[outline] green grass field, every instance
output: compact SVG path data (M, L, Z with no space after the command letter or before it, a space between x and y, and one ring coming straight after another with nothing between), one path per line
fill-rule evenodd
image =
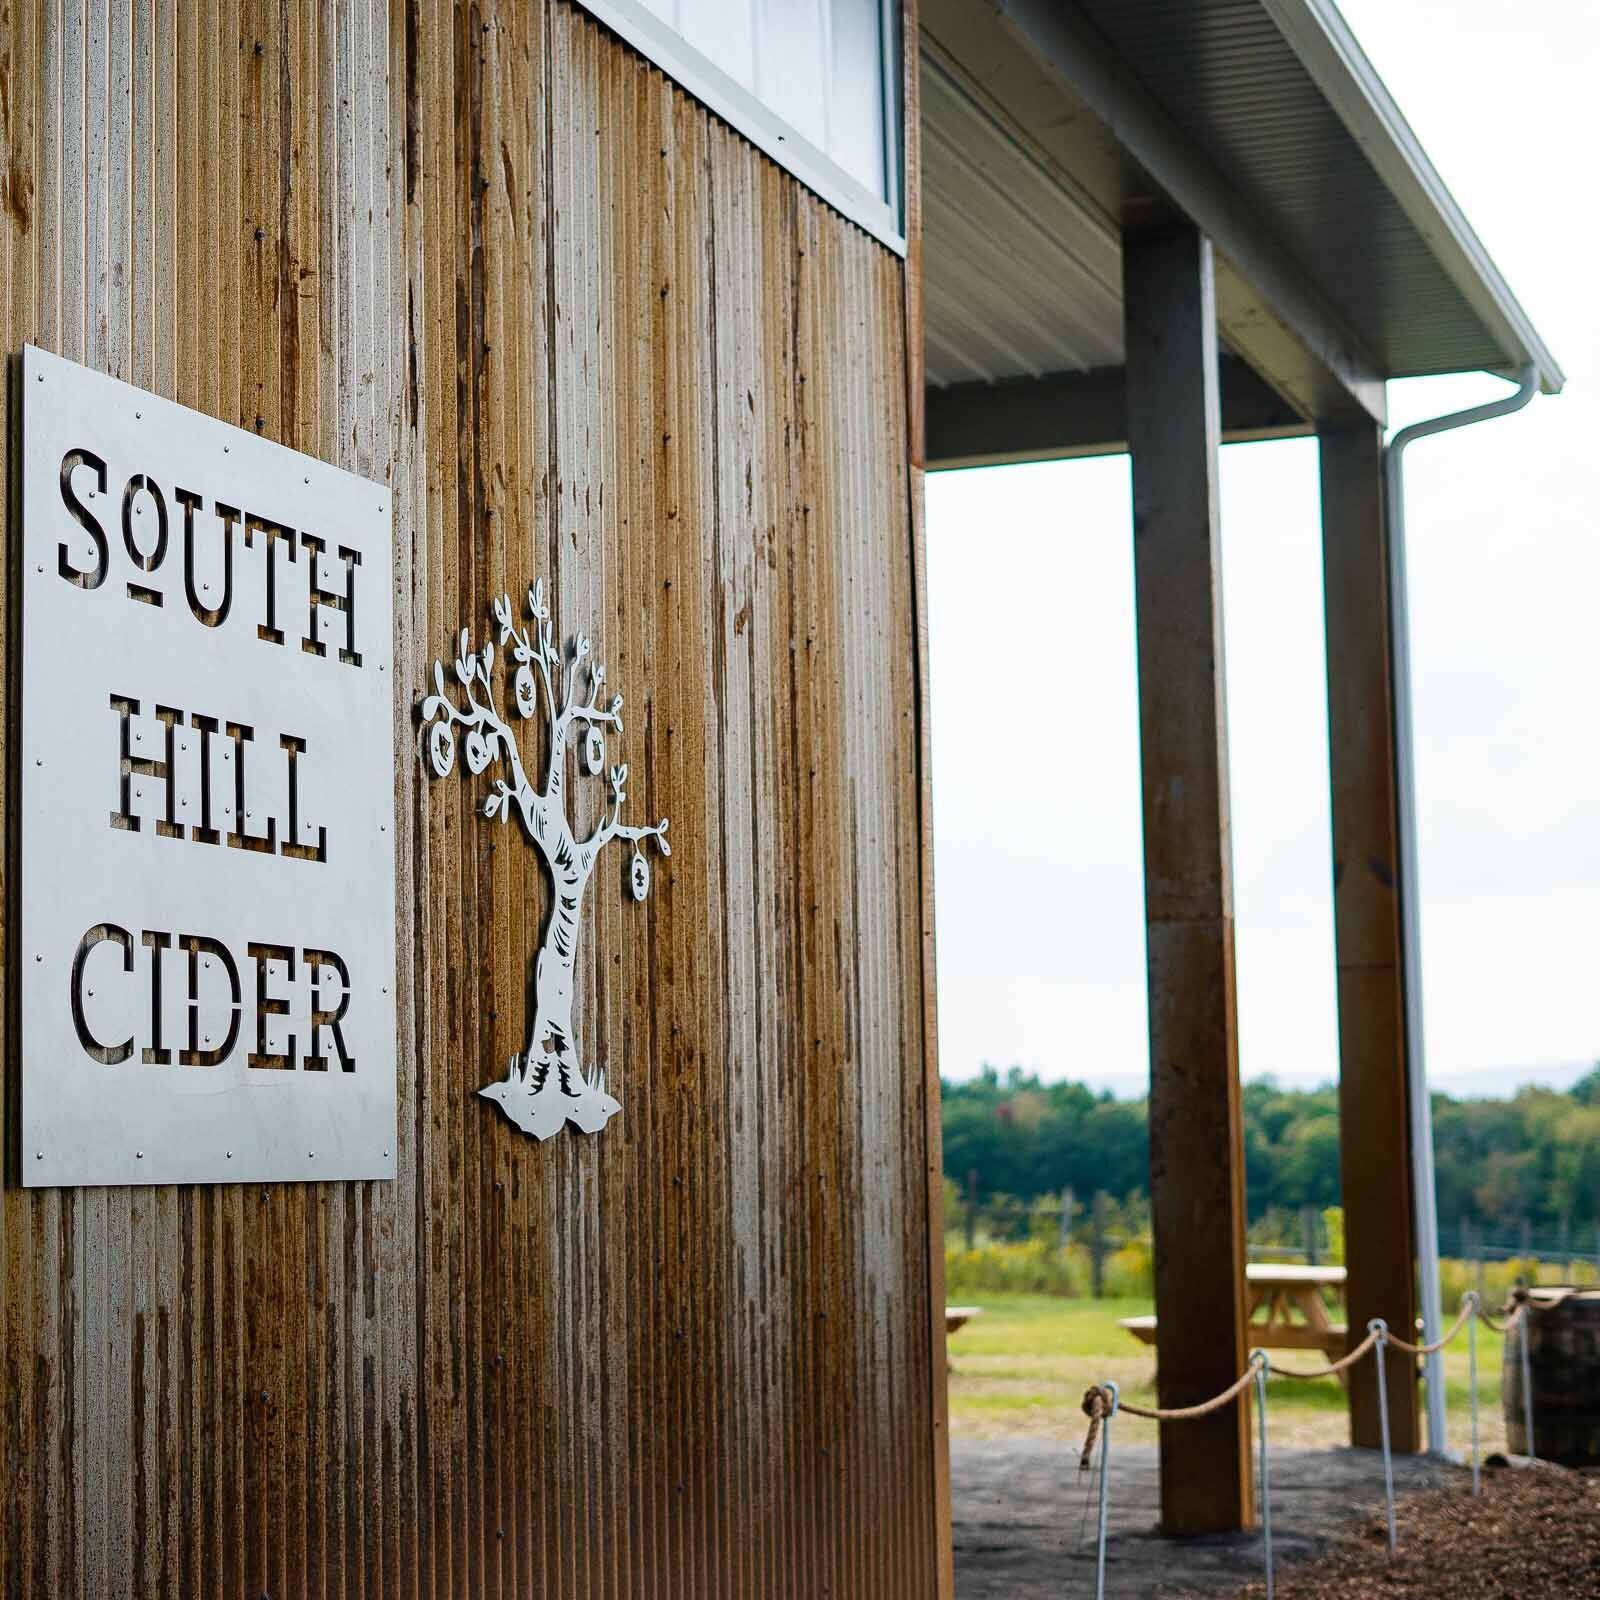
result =
M957 1438L1040 1436L1080 1439L1085 1425L1080 1405L1085 1388L1098 1381L1115 1380L1130 1401L1154 1405L1154 1352L1116 1325L1120 1317L1150 1313L1149 1300L1083 1299L997 1294L971 1297L983 1313L949 1339L951 1432ZM1282 1445L1330 1445L1348 1442L1346 1398L1337 1379L1308 1381L1273 1378L1268 1392L1269 1439ZM1480 1326L1478 1334L1480 1426L1483 1451L1505 1448L1500 1402L1501 1337ZM1466 1451L1470 1442L1467 1335L1465 1328L1444 1355L1451 1449ZM1128 1416L1117 1424L1118 1440L1155 1442L1155 1424ZM1278 1352L1287 1365L1313 1366L1318 1358L1305 1352ZM1374 1382L1370 1359L1352 1370L1353 1383Z

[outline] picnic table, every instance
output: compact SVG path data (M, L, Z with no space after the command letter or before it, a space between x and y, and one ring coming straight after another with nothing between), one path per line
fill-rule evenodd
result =
M970 1320L982 1314L982 1308L975 1306L946 1306L946 1326L947 1336L956 1332Z
M1322 1352L1331 1362L1344 1354L1347 1346L1347 1326L1331 1321L1322 1295L1325 1288L1343 1292L1347 1274L1344 1267L1270 1263L1253 1263L1246 1266L1247 1314L1251 1344L1258 1347ZM1157 1318L1151 1315L1120 1319L1120 1325L1146 1345L1156 1343Z

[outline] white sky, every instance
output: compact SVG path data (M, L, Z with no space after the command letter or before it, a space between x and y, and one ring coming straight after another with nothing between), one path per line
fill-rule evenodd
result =
M1473 225L1569 376L1567 390L1514 416L1413 446L1406 459L1428 1051L1432 1081L1456 1093L1504 1093L1523 1080L1565 1084L1600 1054L1600 827L1600 558L1593 511L1600 494L1600 322L1593 170L1600 153L1600 8L1585 0L1343 0L1345 15ZM1141 1093L1148 1076L1128 463L1122 458L932 475L928 495L941 1071L968 1077L986 1061ZM1223 450L1224 588L1243 1074L1308 1085L1337 1074L1316 450L1308 440ZM1480 375L1390 385L1392 426L1505 392L1497 380Z

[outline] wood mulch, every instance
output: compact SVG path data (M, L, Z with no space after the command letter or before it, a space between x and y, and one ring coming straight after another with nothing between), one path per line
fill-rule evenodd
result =
M1536 1466L1525 1470L1485 1469L1481 1499L1457 1486L1402 1496L1397 1505L1398 1554L1389 1556L1383 1509L1337 1535L1324 1554L1276 1573L1275 1600L1365 1600L1387 1597L1419 1600L1593 1600L1600 1595L1600 1474ZM1235 1590L1233 1600L1263 1600L1264 1579Z

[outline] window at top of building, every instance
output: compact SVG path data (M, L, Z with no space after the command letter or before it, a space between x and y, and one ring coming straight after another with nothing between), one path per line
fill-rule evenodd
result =
M716 113L842 213L898 251L904 243L898 0L581 0L585 7Z

